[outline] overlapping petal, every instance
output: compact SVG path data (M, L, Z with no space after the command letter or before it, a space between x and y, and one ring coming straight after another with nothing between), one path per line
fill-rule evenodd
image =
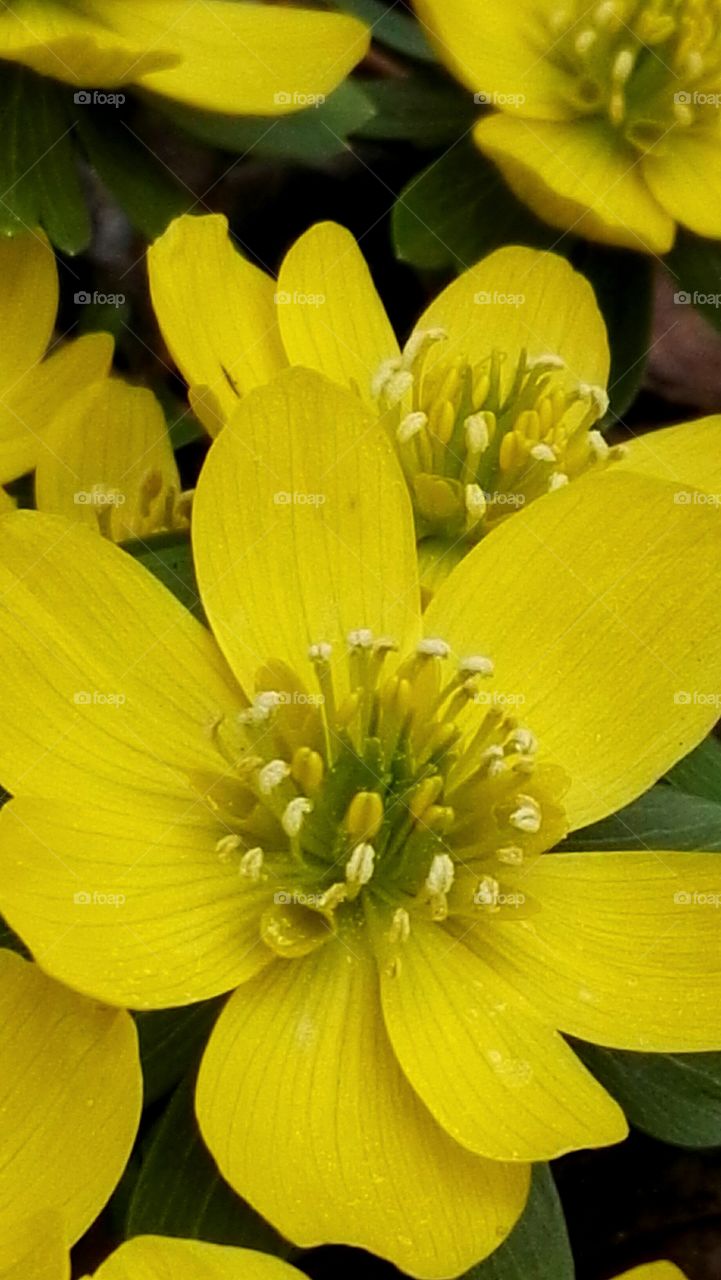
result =
M229 238L227 219L219 214L202 217L185 216L175 220L148 251L148 268L153 305L169 350L193 392L193 407L212 436L216 435L237 404L238 398L254 387L265 383L287 363L280 337L275 310L276 285L272 278L237 252Z
M314 368L341 383L354 386L375 413L377 408L371 389L374 377L383 363L399 355L398 343L357 241L351 233L337 224L328 222L315 225L295 242L283 262L278 281L278 323L289 362Z
M626 456L616 464L617 469L628 470L673 482L678 487L674 499L680 506L703 502L702 492L721 504L721 415L711 415L704 418L648 432L635 437L628 442ZM692 489L702 491L694 495Z
M217 772L219 760L210 732L213 723L239 706L239 694L209 633L138 563L87 528L36 512L19 512L5 516L0 527L0 632L4 654L0 672L5 721L0 750L0 782L13 793L92 803L98 795L152 792L188 798L188 771Z
M360 939L354 935L328 943L314 956L291 964L283 960L234 994L213 1031L200 1071L196 1105L201 1128L225 1178L282 1232L304 1247L334 1241L355 1244L393 1260L404 1272L429 1279L459 1274L496 1248L522 1210L528 1186L527 1166L488 1162L464 1150L438 1126L402 1076L383 1029L375 964Z
M412 641L419 625L419 597L412 517L405 483L391 446L353 393L308 370L291 369L244 399L209 454L198 485L193 518L193 540L202 599L218 641L243 688L254 692L260 668L273 659L282 661L301 677L307 671L310 644L342 642L349 631L367 627L377 636L391 636L403 647Z
M302 1274L283 1260L253 1251L199 1241L153 1236L137 1236L123 1243L99 1268L94 1274L93 1280L171 1280L227 1280L303 1280Z
M135 1027L127 1012L103 1007L57 984L35 965L4 949L0 953L0 1007L3 1029L3 1049L0 1084L3 1123L0 1138L0 1234L4 1240L5 1258L22 1249L21 1223L40 1211L58 1214L66 1246L79 1238L99 1213L118 1181L131 1150L140 1117L142 1084ZM57 1237L57 1228L48 1223L48 1235ZM38 1276L42 1276L42 1258L37 1261Z
M642 476L610 473L583 478L517 513L462 561L439 589L424 618L428 635L443 635L458 655L488 653L496 665L494 690L514 699L520 716L539 738L542 756L565 768L572 786L564 802L572 828L592 822L631 801L707 734L717 717L717 696L721 688L721 602L718 591L721 551L717 511L710 505L679 506L674 486Z

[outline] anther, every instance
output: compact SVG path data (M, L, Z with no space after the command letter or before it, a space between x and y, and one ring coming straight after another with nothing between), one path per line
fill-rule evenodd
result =
M254 882L258 882L261 878L264 856L263 850L259 847L254 847L246 852L241 858L239 868L239 873L241 877L246 878Z
M228 862L232 854L238 850L242 843L241 837L236 834L229 834L218 840L215 846L215 850L221 862Z
M296 797L287 804L281 819L281 824L286 834L291 838L295 838L300 832L305 816L314 809L312 803L307 797Z
M397 439L400 444L406 444L427 426L428 420L427 414L419 411L410 413L402 420L397 429L396 434Z
M268 796L291 774L291 769L287 762L281 759L273 759L261 768L258 775L258 786L262 795Z
M332 655L332 645L326 642L318 642L310 646L308 650L308 656L311 662L328 662Z
M531 797L519 795L518 799L519 803L517 808L510 814L509 821L512 826L525 833L534 834L540 830L541 822L541 810L536 801Z
M361 628L349 632L347 638L347 642L350 649L369 649L373 646L374 640L373 634L371 630L366 628Z
M531 456L537 461L555 463L557 459L555 450L545 443L538 443L531 448Z
M421 656L437 657L443 659L447 658L450 653L450 647L443 639L429 637L420 640L416 647L416 652Z
M361 887L369 883L373 875L375 860L375 851L370 843L359 843L353 850L345 866L345 873L347 882L352 885Z
M494 673L494 665L491 659L482 655L472 655L462 659L458 665L459 673L464 676L471 676L476 675L484 677L491 677Z
M408 911L404 908L400 907L395 910L393 915L390 929L388 935L389 941L393 944L402 943L408 940L411 930L410 917Z
M452 887L455 875L454 863L448 854L438 854L433 857L425 883L426 889L433 895L447 894Z
M555 472L550 477L548 483L549 492L553 492L565 487L569 482L569 478L567 474L563 472Z
M381 827L384 819L384 808L382 798L377 792L367 791L360 791L355 794L348 807L344 821L345 828L351 838L362 843L371 839L377 834Z
M464 424L466 447L469 453L476 455L481 455L488 448L492 429L495 425L495 416L484 411L466 417ZM493 424L488 420L493 419Z
M505 865L518 866L522 864L524 860L524 852L519 846L513 845L500 847L496 852L496 856L497 860Z
M473 483L465 485L465 503L467 515L471 524L476 524L484 518L487 508L487 504L486 497L482 488L477 484Z

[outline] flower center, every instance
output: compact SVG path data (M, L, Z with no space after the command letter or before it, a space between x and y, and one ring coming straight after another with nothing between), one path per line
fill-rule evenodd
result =
M632 147L642 153L657 148L670 130L716 120L721 96L714 91L721 71L721 0L604 0L589 9L581 0L560 6L550 15L548 58L573 79L567 105L577 115L604 115Z
M619 451L610 450L594 426L605 413L609 402L604 389L574 381L560 358L552 354L531 358L523 350L515 365L497 349L475 367L462 359L428 362L428 351L446 337L445 330L416 331L409 339L402 356L381 366L372 387L388 429L392 432L414 503L418 536L477 542L499 520L592 466L604 464Z
M166 482L160 470L155 468L147 471L140 482L137 506L130 514L126 511L127 496L119 490L97 484L87 496L95 508L99 531L104 536L116 542L145 537L162 532L177 532L187 530L189 526L192 498L192 492L179 493L175 485Z
M258 674L262 686L272 679L234 723L224 719L212 731L229 768L221 779L192 779L224 828L216 849L223 860L232 860L258 911L259 936L274 954L291 958L309 953L340 930L357 930L374 907L388 923L386 942L392 952L403 945L417 915L439 923L451 916L486 917L508 908L509 883L526 859L551 847L567 830L560 799L567 785L563 772L537 762L537 741L508 711L515 699L484 690L494 666L484 655L454 661L443 640L423 640L412 655L399 662L392 642L361 630L351 633L339 672L330 646L320 642L309 650L309 688L280 663L272 662Z

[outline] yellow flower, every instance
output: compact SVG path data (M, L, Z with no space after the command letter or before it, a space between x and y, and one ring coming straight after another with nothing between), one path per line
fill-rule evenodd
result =
M76 394L105 377L113 360L113 340L109 334L95 333L55 346L52 341L58 303L59 287L55 256L43 233L38 231L16 239L0 239L0 329L3 337L0 347L0 486L33 469L44 446L44 440L61 408ZM6 506L6 494L1 499Z
M446 66L481 100L500 109L480 120L473 133L478 146L496 162L513 191L550 224L600 241L663 254L672 247L677 222L702 236L721 237L721 7L718 0L546 0L520 0L511 7L502 0L415 0L416 9Z
M140 1118L142 1083L136 1030L126 1011L104 1007L58 984L34 965L9 950L0 950L0 1020L4 1029L0 1073L0 1277L4 1280L51 1280L53 1264L58 1278L70 1273L62 1269L69 1249L94 1221L117 1184L131 1150ZM29 1264L39 1236L37 1267L37 1273Z
M705 853L561 853L545 856L565 833L602 817L633 799L710 730L721 680L721 549L716 511L673 503L673 486L631 473L584 477L554 497L533 504L478 545L448 577L421 619L412 514L398 459L357 397L315 373L293 368L245 397L214 444L199 481L193 523L196 569L211 632L194 620L137 562L88 530L39 513L14 513L0 521L0 674L4 711L0 779L14 797L0 813L0 909L48 971L82 993L132 1008L175 1006L233 991L205 1049L196 1108L205 1139L228 1182L287 1237L305 1247L337 1240L370 1249L416 1277L454 1277L497 1247L523 1209L531 1161L623 1138L625 1118L558 1032L629 1050L692 1051L721 1046L721 971L716 958L719 858ZM98 899L92 910L73 901L78 885Z
M465 272L429 304L402 351L353 235L331 222L314 226L294 244L282 265L277 283L234 251L222 215L178 218L149 251L149 273L154 306L169 349L189 385L190 402L211 435L216 435L243 395L289 364L311 367L353 388L394 440L413 500L425 582L430 586L488 530L541 495L590 470L601 471L625 454L623 466L672 479L690 488L721 487L720 418L713 418L646 436L621 449L608 447L598 429L608 405L609 352L604 324L590 284L559 256L517 247L501 249Z
M104 1261L88 1280L166 1280L171 1274L174 1280L306 1280L296 1269L283 1261L255 1251L191 1240L150 1236L139 1236L125 1242ZM24 1224L23 1231L5 1243L0 1242L0 1280L71 1280L70 1259L58 1228L57 1218L49 1214L39 1214Z
M83 90L131 85L191 106L231 114L281 115L301 108L309 98L326 94L337 86L366 52L370 35L365 27L348 16L250 3L228 3L224 0L54 0L23 0L22 6L14 1L0 12L0 58L18 63Z

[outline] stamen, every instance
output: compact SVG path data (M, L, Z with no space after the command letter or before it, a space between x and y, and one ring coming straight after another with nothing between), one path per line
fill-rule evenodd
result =
M384 806L381 797L377 792L365 791L359 791L353 798L346 812L344 822L345 828L351 838L361 842L368 841L377 835L383 823L384 817Z
M254 847L246 852L240 860L239 873L241 877L246 878L253 882L258 882L261 878L264 859L264 854L262 848L258 847Z
M369 883L373 875L375 860L375 849L368 843L360 843L354 849L345 867L346 880L352 885L361 887Z
M297 797L289 802L281 817L281 824L286 834L291 838L297 837L302 827L305 816L313 810L313 804L307 797Z
M221 862L225 862L229 861L232 854L238 850L242 843L241 837L236 834L231 834L223 837L216 842L215 850Z
M405 417L399 425L396 432L397 438L400 444L406 444L427 426L428 418L424 412L412 412Z
M411 930L410 916L406 909L400 907L395 910L388 936L391 944L403 943L407 941L410 936Z
M484 677L488 677L493 676L495 668L491 659L482 655L472 655L462 659L459 663L459 671L462 675L467 676L476 675Z
M437 854L433 859L425 883L426 887L430 894L435 895L447 894L452 887L455 875L454 863L448 854Z
M509 820L510 824L520 831L535 834L540 830L541 820L541 813L537 802L531 797L519 796L518 800L522 803L511 813Z
M259 770L258 783L261 794L268 796L290 775L291 769L287 762L281 759L273 759Z
M443 640L436 638L424 638L419 641L416 647L417 653L422 656L437 657L443 659L447 658L450 653L450 646Z
M373 646L374 640L372 631L368 629L357 629L348 633L347 640L349 648L354 649L369 649Z

